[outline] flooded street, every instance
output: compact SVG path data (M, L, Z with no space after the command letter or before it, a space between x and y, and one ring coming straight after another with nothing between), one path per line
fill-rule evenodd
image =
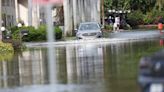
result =
M48 57L47 54L48 52L46 47L30 47L26 50L22 52L16 52L12 60L4 60L0 61L0 92L139 92L139 88L137 82L137 78L138 64L140 57L147 54L158 50L160 47L159 39L150 39L148 40L141 40L125 42L112 43L110 44L106 43L78 44L62 46L56 46L56 61L56 65L54 65L54 76L53 81L56 83L52 84L51 83L52 80L48 79L51 75L49 71Z

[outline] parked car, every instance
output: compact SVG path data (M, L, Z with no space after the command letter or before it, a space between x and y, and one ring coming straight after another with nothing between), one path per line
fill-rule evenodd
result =
M139 74L138 81L141 88L142 92L164 92L164 49L162 50L157 52L152 55L141 58L139 66Z
M80 23L80 24L77 30L76 31L76 35L77 39L83 39L94 38L98 38L102 37L101 25L100 27L99 23L95 22L83 22L85 23Z

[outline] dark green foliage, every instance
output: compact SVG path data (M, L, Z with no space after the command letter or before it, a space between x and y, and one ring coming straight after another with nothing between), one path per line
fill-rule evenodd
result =
M10 28L11 32L12 33L13 33L19 29L17 26L14 26Z
M105 28L107 30L113 30L113 25L105 25L104 29Z
M22 37L23 41L28 41L26 42L33 41L41 41L46 39L44 37L43 34L45 35L45 33L42 29L41 31L39 27L37 31L36 29L32 27L30 28L25 29L29 31L29 32L27 36L24 36Z
M11 29L12 33L12 38L15 40L21 40L21 39L20 36L21 38L20 31L23 30L28 30L28 35L22 36L22 40L27 42L36 41L46 41L47 39L46 35L47 37L47 30L45 25L42 25L37 28L39 29L35 29L35 28L31 26L27 27L20 27L22 28L13 27L11 28L12 30ZM55 30L54 29L56 35L56 39L61 39L62 37L62 30L58 27L56 27Z
M0 42L0 61L2 61L11 60L14 54L14 49L11 43L6 43Z
M110 9L114 9L118 10L116 9L121 10L119 9L124 10L128 10L126 9L135 10L139 10L143 12L144 13L149 12L155 8L155 5L157 5L159 0L104 0L105 11L106 10Z
M132 27L135 28L139 25L144 25L142 24L147 25L148 24L157 25L160 17L164 18L164 11L158 12L160 11L155 11L155 10L151 12L146 12L148 13L144 14L140 11L135 11L129 14L128 15L127 19L128 17L127 21L128 19L127 23Z
M135 28L139 25L146 24L157 24L159 19L159 16L162 16L164 19L164 11L163 13L164 7L164 0L104 0L104 3L105 13L108 18L108 12L109 8L111 11L111 9L120 10L129 10L133 11L129 14L128 15L128 23L134 28Z
M164 18L164 11L159 12L154 10L155 11L149 12L145 15L144 20L145 24L157 24L159 19L159 17L160 17Z
M142 12L140 11L135 11L129 14L128 15L127 23L133 28L135 28L137 25L144 24L143 18L144 16Z
M62 31L59 27L58 25L56 28L55 26L54 32L55 30L55 35L56 39L61 39L62 37Z

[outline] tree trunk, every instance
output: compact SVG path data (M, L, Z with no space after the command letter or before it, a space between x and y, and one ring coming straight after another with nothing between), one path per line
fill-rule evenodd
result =
M100 22L101 8L101 4L100 0L64 0L64 10L65 26L65 36L72 36L74 32L73 30L76 29L79 24L79 23L84 22L90 22L94 21L100 23L102 22Z
M73 12L72 7L73 9L72 4L73 6L72 1L73 0L64 0L64 19L65 17L64 21L65 19L64 27L65 25L64 31L64 35L67 36L72 36L73 34Z
M162 8L164 8L163 3L164 5L164 1L162 0L157 0L156 3L155 7L156 5L155 9L156 7L158 11L162 11Z
M56 14L56 16L54 16L56 20L56 25L62 25L63 27L64 23L63 25L64 21L64 16L62 15L64 15L63 11L63 7L57 7Z
M74 24L74 29L77 29L78 23L78 19L77 18L78 14L77 7L77 0L73 0L73 18L74 22L73 20Z
M36 2L36 4L33 4L32 12L32 24L35 28L39 28L38 27L40 23L39 18L40 20L39 11L39 6ZM28 20L30 20L29 23L31 20L31 19ZM29 24L29 26L30 26L30 25Z

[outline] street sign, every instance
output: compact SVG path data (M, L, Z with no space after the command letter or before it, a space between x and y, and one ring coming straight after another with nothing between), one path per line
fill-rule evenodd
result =
M33 3L38 4L44 5L49 4L62 5L63 5L63 0L33 0Z

